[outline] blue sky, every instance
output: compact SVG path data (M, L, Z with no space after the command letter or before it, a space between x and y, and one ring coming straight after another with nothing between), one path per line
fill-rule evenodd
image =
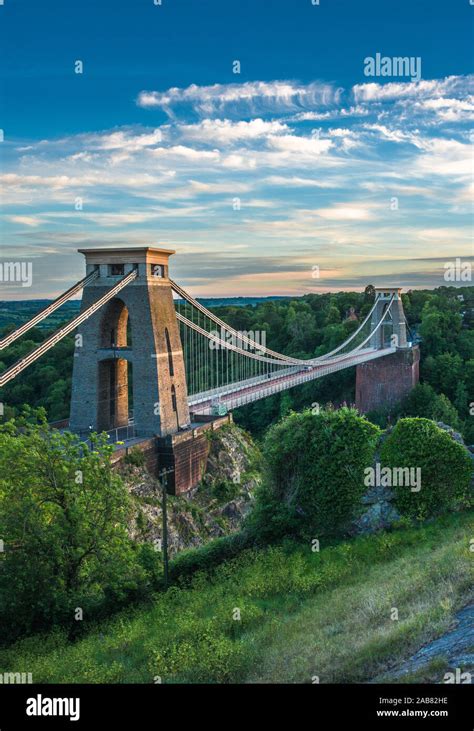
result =
M444 285L444 265L458 257L471 257L472 185L470 137L473 117L472 36L474 7L467 0L382 2L373 0L305 0L233 2L166 0L156 7L153 0L63 2L6 0L0 8L1 98L2 258L33 261L32 289L4 286L5 298L55 296L82 274L83 264L75 249L86 246L161 245L177 249L172 275L195 295L293 294L364 287L369 282L419 287ZM421 73L414 80L403 74L367 77L364 60L376 56L418 58ZM75 61L82 61L83 73L75 73Z

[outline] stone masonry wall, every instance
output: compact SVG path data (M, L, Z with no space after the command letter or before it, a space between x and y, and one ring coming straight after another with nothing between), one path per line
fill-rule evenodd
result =
M418 382L419 378L419 360L420 356L418 345L408 349L402 349L392 354L357 366L356 371L356 406L360 413L364 413L393 406L403 399Z

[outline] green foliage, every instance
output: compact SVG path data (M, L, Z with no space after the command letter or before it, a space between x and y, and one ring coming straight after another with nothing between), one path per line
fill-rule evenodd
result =
M445 352L436 356L430 355L423 361L421 372L423 377L433 386L435 390L446 395L453 402L456 392L456 388L461 379L463 370L463 363L461 355Z
M223 562L237 556L241 551L250 546L254 541L248 532L241 532L218 538L201 547L182 551L176 556L170 564L170 575L173 580L185 581L200 571L206 571L219 565Z
M444 394L437 394L433 387L427 383L423 383L416 386L401 403L399 411L402 416L421 417L442 422L454 428L458 428L460 423L459 417L455 407Z
M240 488L238 483L235 483L230 480L221 479L219 480L213 480L210 486L210 494L220 503L225 503L234 499L239 493Z
M101 623L73 644L62 630L28 638L7 649L0 650L0 669L28 668L36 683L154 683L159 677L163 683L307 682L316 671L327 682L363 682L415 651L418 646L450 625L455 609L467 603L471 589L469 545L473 515L467 513L442 518L425 526L353 539L333 547L322 544L320 552L312 552L310 542L246 551L212 571L200 571L183 587L175 587L157 596L154 602L138 609L127 609L114 618ZM398 623L392 621L386 606L404 606L406 610ZM240 619L236 618L235 609L240 609Z
M448 433L429 420L421 418L404 418L399 420L393 430L384 442L381 452L381 465L393 468L419 468L421 472L421 489L414 491L408 486L395 486L396 505L402 515L421 520L470 504L470 486L472 471L472 462L466 449L451 438Z
M39 361L31 366L21 377L10 382L2 390L2 401L7 404L10 410L8 416L20 414L23 406L27 404L35 408L41 407L47 411L49 421L62 420L68 416L70 399L74 342L73 336L68 336L56 344L54 348L41 357ZM27 335L10 345L2 354L1 371L8 367L32 350L49 335L52 331L33 328ZM23 303L22 313L28 313L28 303Z
M441 292L431 293L426 300L421 313L420 334L423 339L423 349L426 355L436 356L448 352L456 353L456 343L462 328L461 304L456 296L442 296Z
M302 532L310 537L341 533L350 521L364 491L364 469L372 463L375 447L380 430L352 409L342 408L338 410L321 410L317 415L308 410L302 413L292 413L270 429L266 436L263 450L266 461L265 481L258 493L256 504L251 520L252 530L269 539L283 535Z
M126 528L133 507L126 488L110 464L111 447L107 445L106 436L92 435L92 451L88 450L74 435L49 429L44 412L27 412L24 417L0 426L0 526L5 549L1 555L0 590L0 621L6 636L13 637L47 628L55 623L67 623L72 633L79 631L82 622L75 620L75 608L81 608L86 622L94 616L109 613L131 598L144 596L157 576L150 569L150 557L144 549L130 540Z
M135 447L130 448L125 456L123 461L127 464L138 467L144 467L146 460L145 455L142 450Z

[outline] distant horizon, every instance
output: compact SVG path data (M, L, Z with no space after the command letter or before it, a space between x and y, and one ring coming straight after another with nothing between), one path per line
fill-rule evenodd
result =
M323 291L312 292L290 295L271 294L265 295L226 295L208 296L194 295L195 299L200 300L234 300L238 299L253 300L297 299L311 294L318 295L345 293L353 292L359 294L364 292L365 287L357 289L338 289ZM406 294L411 291L433 291L442 287L452 287L456 289L474 287L474 284L458 282L457 283L445 284L439 285L435 287L418 287L402 288L402 294ZM0 303L45 302L53 301L56 297L30 297L9 299L1 297ZM69 299L68 302L81 302L81 296ZM387 287L392 286L387 283ZM179 298L175 301L180 301ZM370 282L366 286L371 284Z

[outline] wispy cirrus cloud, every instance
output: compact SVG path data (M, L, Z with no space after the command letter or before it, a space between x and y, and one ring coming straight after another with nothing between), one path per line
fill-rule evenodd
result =
M193 84L185 88L174 87L162 92L156 91L141 91L137 98L137 105L144 108L160 108L170 116L174 116L175 111L184 106L203 116L209 116L236 113L246 116L261 113L289 112L327 106L339 103L341 91L329 83L315 82L304 84L292 81L255 81L251 82L228 84L216 84L208 86L200 86Z

